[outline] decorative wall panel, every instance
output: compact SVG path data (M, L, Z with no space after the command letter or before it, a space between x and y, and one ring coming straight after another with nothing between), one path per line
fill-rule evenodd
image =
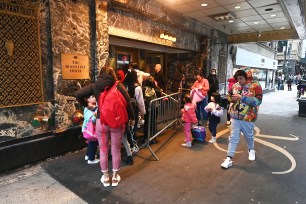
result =
M0 1L0 74L0 107L8 107L35 104L43 101L40 53L38 16L37 13L37 8L18 5L13 4Z

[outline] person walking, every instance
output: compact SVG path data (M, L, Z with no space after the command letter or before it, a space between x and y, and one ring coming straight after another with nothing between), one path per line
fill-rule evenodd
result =
M99 116L104 108L105 111L105 106L102 106L97 108L100 110L97 112L96 127L96 132L98 139L100 150L100 162L101 170L103 174L100 180L105 187L112 185L112 186L116 186L120 183L121 178L118 173L120 169L121 157L121 147L122 139L124 132L125 128L125 124L118 128L113 128L100 121L107 119ZM127 113L129 121L129 126L134 126L135 118L131 102L131 100L127 91L122 84L117 82L117 76L112 67L102 67L99 75L96 82L88 85L77 91L75 95L78 102L83 106L87 107L86 97L93 95L95 95L96 98L99 105L101 103L100 95L106 90L110 90L115 84L117 90L121 93L124 98L126 104ZM108 157L109 143L111 140L112 167L112 178L110 182L108 168Z
M211 94L211 102L205 107L205 111L208 112L209 122L209 130L211 133L212 137L209 143L214 143L216 142L217 126L220 122L220 118L223 114L223 108L220 106L221 102L221 97L219 93L215 92Z
M228 93L227 97L228 97L229 102L233 102L230 112L232 119L231 130L229 138L227 157L221 165L221 167L226 169L230 167L233 163L232 159L234 155L238 144L240 140L240 136L241 132L242 132L247 143L249 156L247 157L251 161L255 161L254 138L254 123L257 118L259 105L262 103L262 89L260 85L257 81L252 81L252 72L250 68L243 70L238 70L234 75L235 80L236 78L237 83L233 85L232 89Z

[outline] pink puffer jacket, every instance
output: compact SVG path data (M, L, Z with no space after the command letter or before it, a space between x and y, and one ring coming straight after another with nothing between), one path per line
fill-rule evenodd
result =
M198 122L197 118L196 117L195 108L196 110L196 105L193 103L187 103L185 104L183 109L181 109L182 115L182 120L185 122L193 123L194 124Z

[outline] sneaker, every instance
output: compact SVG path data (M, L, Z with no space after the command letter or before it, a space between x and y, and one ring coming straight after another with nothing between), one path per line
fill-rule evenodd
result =
M84 157L85 161L86 161L90 158L86 155L85 154L85 159Z
M112 186L118 186L119 182L120 182L121 178L118 173L115 179L113 176L112 181Z
M183 143L182 146L185 147L191 148L192 147L192 143L190 142L185 142L187 143Z
M250 161L254 161L255 159L255 150L253 149L251 150L249 150L249 154L248 158Z
M216 137L212 137L209 141L209 143L215 143L216 141Z
M100 180L104 187L106 187L110 186L109 176L106 180L104 176L105 175L103 175Z
M88 160L87 163L90 164L95 164L100 162L100 160L98 159L93 159L95 160L90 161L92 160Z
M222 168L227 169L231 166L232 166L233 161L232 160L230 157L227 157L221 165Z

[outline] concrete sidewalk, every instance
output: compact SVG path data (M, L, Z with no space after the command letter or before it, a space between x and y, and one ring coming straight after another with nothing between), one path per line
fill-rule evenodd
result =
M218 127L218 140L216 145L196 143L191 149L181 147L184 137L181 126L159 137L161 142L152 146L161 161L155 161L153 157L147 159L150 155L147 150L142 150L136 158L133 166L122 166L120 173L122 180L118 187L112 187L104 188L100 182L101 173L98 165L88 165L84 160L85 150L67 154L41 163L3 174L0 179L0 203L210 203L226 204L231 203L306 203L305 191L306 187L306 167L305 163L306 149L306 134L305 125L306 119L297 117L298 105L296 98L296 90L291 92L285 91L276 91L265 94L258 121L256 123L256 161L252 162L248 161L245 141L242 139L237 149L237 153L234 158L234 166L227 170L220 169L220 165L226 155L229 131L225 124L225 115L222 119L222 123ZM175 130L179 131L174 137L168 138ZM209 140L210 136L209 130L207 138ZM167 143L162 143L169 139Z

